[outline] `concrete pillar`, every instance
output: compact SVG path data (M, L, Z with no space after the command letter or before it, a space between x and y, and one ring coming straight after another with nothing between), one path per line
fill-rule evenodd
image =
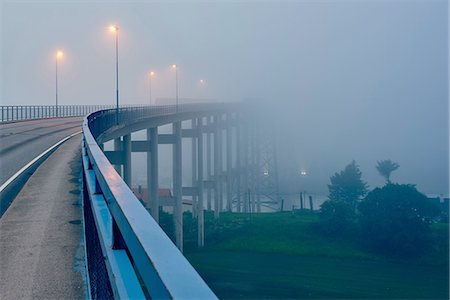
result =
M259 127L258 129L255 125L255 133L254 131L255 139L255 149L256 155L255 159L256 173L256 187L255 191L256 197L256 210L259 214L261 211L261 174L263 170L261 170L261 151L260 142ZM274 170L266 170L270 173Z
M247 195L249 190L249 186L248 182L249 176L249 154L248 156L249 148L249 144L248 137L249 139L248 128L248 120L246 120L244 125L242 129L243 137L242 141L243 161L243 171L244 169L243 176L243 185L244 195L243 208L245 213L249 213L249 196Z
M219 191L220 185L220 160L219 156L221 152L220 150L219 119L220 115L215 115L214 118L214 217L219 219L220 209L220 201L219 197L220 189Z
M204 247L204 212L203 193L204 195L203 186L203 128L202 130L203 124L203 119L199 118L197 122L197 137L198 135L197 142L197 150L198 148L197 157L198 166L197 179L198 201L197 206L198 228L198 247Z
M250 143L251 143L250 147L251 151L250 150L251 160L251 175L252 173L251 182L251 211L252 213L256 212L256 198L255 196L257 191L256 190L257 185L256 182L259 175L259 166L256 161L256 157L255 136L255 131L254 124L251 124Z
M173 147L173 193L175 200L174 212L173 212L175 232L175 239L177 247L183 252L183 223L182 200L182 153L181 130L181 121L173 123L173 133L175 140Z
M227 114L226 138L226 167L227 171L226 172L227 176L226 180L227 194L227 206L226 204L227 211L231 212L232 210L232 183L233 179L232 168L232 122L231 113Z
M197 185L197 142L195 137L191 137L192 152L192 162L191 166L192 176L192 187L198 186ZM192 209L193 217L196 217L197 211L196 209L197 205L196 206L197 200L197 196L193 194L192 199ZM197 120L192 118L191 123L191 127L193 131L196 131L197 127Z
M236 188L237 198L237 212L241 212L241 170L242 172L241 165L241 139L240 141L241 136L240 129L241 131L240 120L240 114L238 113L237 112L236 117L237 121L235 129L236 135L236 180L237 184Z
M147 139L150 145L150 152L147 152L147 189L148 195L147 204L151 211L151 214L157 223L159 223L159 201L158 188L159 190L158 173L158 127L147 129Z
M123 172L123 178L126 184L131 188L132 183L131 172L131 134L128 134L123 136L123 159L124 163Z
M122 151L121 142L121 137L114 139L114 151ZM119 175L120 176L122 176L122 166L120 165L114 165L114 168Z
M218 182L219 204L219 210L222 211L224 206L223 203L223 191L224 193L223 184L223 153L223 137L222 122L223 124L222 114L219 115L218 128L219 126L218 135L218 146L219 150L218 155L219 164L218 175Z
M211 143L211 139L212 133L208 131L206 134L206 176L208 181L212 181L212 174L211 169L212 171L211 164L212 158ZM210 211L211 209L211 204L212 192L210 187L208 187L207 190L207 210ZM207 116L206 120L206 124L209 130L211 125L210 116Z

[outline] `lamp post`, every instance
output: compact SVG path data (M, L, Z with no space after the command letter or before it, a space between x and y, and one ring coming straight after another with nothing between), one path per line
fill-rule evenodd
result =
M115 39L116 59L116 125L118 125L119 121L119 94L118 83L119 79L118 70L118 44L119 28L115 25L111 25L109 28L111 32L115 33Z
M176 91L176 111L178 114L178 106L179 102L178 95L178 66L175 64L173 64L172 67L175 71L175 76L176 82L175 80L176 87L175 85Z
M152 99L152 77L156 76L154 71L150 71L149 74L149 102L150 100L149 104L151 105L153 104Z
M58 104L58 62L63 56L63 52L58 50L56 54L55 61L55 95L56 113L56 117L60 116L59 115Z

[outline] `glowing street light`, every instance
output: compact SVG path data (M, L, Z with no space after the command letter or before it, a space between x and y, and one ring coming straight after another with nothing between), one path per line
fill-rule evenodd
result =
M200 85L204 85L206 82L204 79L200 79L199 82Z
M58 61L63 58L63 54L64 55L62 51L58 50L56 53L55 60L55 93L56 111L56 117L60 116L59 115L58 102Z
M119 28L115 25L111 25L110 27L109 25L109 30L115 34L115 39L116 59L116 125L118 125L119 121L119 93L118 84L119 80L118 71L118 44Z
M153 104L152 99L152 77L156 76L154 71L150 71L149 74L149 95L150 105Z
M172 64L174 65L171 65L172 69L176 70L175 71L175 76L176 82L175 80L176 86L175 85L176 90L176 112L178 112L178 106L179 102L178 95L178 66L176 64Z

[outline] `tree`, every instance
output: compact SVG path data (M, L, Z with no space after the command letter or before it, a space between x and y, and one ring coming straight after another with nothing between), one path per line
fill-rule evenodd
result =
M390 176L392 172L398 169L400 165L397 163L390 160L384 160L380 161L377 161L376 169L377 169L381 176L385 177L387 183L390 183Z
M384 187L375 189L368 194L359 205L361 231L366 244L373 249L384 254L391 255L413 255L421 253L430 246L432 239L431 231L429 226L433 218L439 214L439 209L424 195L416 190L415 185L404 185L388 183Z
M356 205L361 198L367 193L367 185L361 178L362 175L355 161L352 161L344 170L330 177L331 184L328 185L329 191L329 199L322 204L319 213L320 223L322 231L328 234L337 234L344 235L351 232L356 226Z
M344 170L331 176L330 179L331 184L328 185L329 193L329 200L334 201L342 201L350 205L350 206L355 212L358 201L366 195L368 190L368 184L362 180L362 174L358 166L354 160L346 166Z

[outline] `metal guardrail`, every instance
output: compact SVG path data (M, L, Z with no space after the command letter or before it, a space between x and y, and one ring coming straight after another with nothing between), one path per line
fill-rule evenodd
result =
M32 106L21 105L19 106L0 106L1 114L1 122L17 121L24 120L40 119L44 118L65 117L83 116L96 111L115 108L114 105L45 105ZM136 107L136 105L124 105L123 107Z
M215 295L138 200L127 185L117 173L96 142L96 137L104 131L116 124L115 110L104 110L90 114L84 119L83 130L82 155L83 159L85 192L88 196L101 246L112 290L115 298L126 299L144 298L148 296L154 299L218 299ZM119 113L120 127L141 119L171 115L187 112L202 111L216 107L203 104L199 105L148 107L121 109Z

